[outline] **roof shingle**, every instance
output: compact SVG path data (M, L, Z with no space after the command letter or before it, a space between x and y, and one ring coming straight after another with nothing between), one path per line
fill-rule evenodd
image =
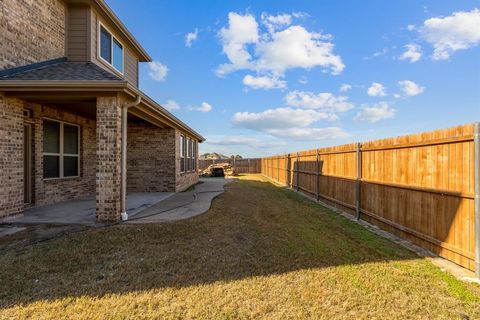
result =
M68 62L64 61L57 63L21 71L9 73L0 77L0 81L5 80L19 80L42 81L42 80L49 81L126 81L112 73L107 71L91 62Z

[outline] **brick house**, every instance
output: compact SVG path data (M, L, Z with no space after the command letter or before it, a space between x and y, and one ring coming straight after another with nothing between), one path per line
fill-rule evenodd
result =
M178 192L197 182L198 143L205 139L138 89L138 71L140 62L150 62L151 58L103 0L2 0L0 6L0 218L22 214L25 208L87 197L95 197L97 221L115 221L126 217L126 192Z

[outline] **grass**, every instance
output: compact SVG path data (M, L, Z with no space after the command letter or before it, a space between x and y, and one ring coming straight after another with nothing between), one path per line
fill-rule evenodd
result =
M105 229L93 229L28 247L20 251L9 250L0 257L0 319L75 319L79 318L98 319L247 319L255 318L368 319L480 319L480 286L460 282L425 260L310 201L290 191L272 185L259 176L247 175L227 186L227 192L215 199L212 208L205 214L186 221L152 225L120 225Z

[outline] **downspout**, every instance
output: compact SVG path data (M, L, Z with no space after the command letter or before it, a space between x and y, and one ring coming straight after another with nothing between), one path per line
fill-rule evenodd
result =
M128 220L128 217L126 204L127 182L127 140L128 118L128 109L132 107L139 105L142 99L139 94L134 102L127 104L122 107L121 122L122 120L121 127L121 218L123 221Z
M475 240L475 271L476 277L480 279L480 123L478 122L474 124L474 171L475 169L474 178L474 200Z

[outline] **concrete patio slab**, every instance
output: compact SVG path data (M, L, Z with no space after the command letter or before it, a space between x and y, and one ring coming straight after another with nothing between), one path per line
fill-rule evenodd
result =
M168 199L141 212L125 223L139 224L152 223L181 220L193 217L204 213L208 211L214 198L224 192L224 185L233 180L221 178L201 178L200 183L195 186L194 190L175 194Z
M95 212L95 199L81 199L79 200L72 200L59 203L26 209L23 216L19 216L7 221L11 223L28 224L71 224L96 225ZM132 193L127 195L127 212L130 217L147 208L163 200L167 199L175 193L164 193L158 192L156 193Z

